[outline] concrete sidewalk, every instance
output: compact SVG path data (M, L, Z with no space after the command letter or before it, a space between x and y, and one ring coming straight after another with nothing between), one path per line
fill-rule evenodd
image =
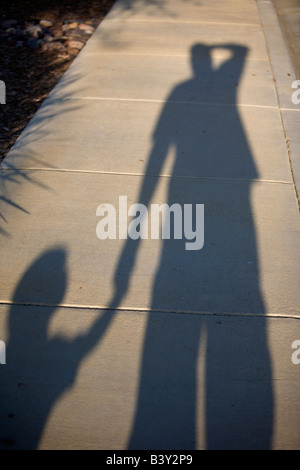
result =
M0 367L0 449L300 449L300 360L299 217L297 195L299 191L299 106L291 103L292 85L295 76L271 1L257 0L119 0L19 138L1 166L0 235L1 252L0 337L6 348L6 364ZM193 229L200 240L203 224L196 227L196 204L204 204L204 246L197 250L186 250L189 235L186 224L181 238L157 239L151 236L150 204L179 204L184 222L188 219L187 204L193 205ZM148 209L140 223L149 223L147 237L134 240L127 236L127 228L137 207L132 207L127 222L122 214L136 202ZM110 218L111 239L99 240L100 205L116 215L116 235ZM138 221L128 229L131 235L140 231Z

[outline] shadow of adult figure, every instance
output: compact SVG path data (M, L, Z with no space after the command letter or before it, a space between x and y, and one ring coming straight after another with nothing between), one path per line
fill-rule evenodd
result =
M62 247L54 247L40 255L29 267L22 277L14 292L8 320L9 339L7 345L7 359L5 367L2 371L0 415L0 449L37 449L52 408L63 394L74 385L81 361L95 346L108 325L108 314L100 314L88 331L73 338L65 337L63 332L50 336L50 324L62 301L66 291L68 279L67 268L67 251ZM55 447L59 448L59 432L55 438ZM72 317L73 310L65 310L65 315Z
M194 75L190 80L176 86L167 99L153 134L153 145L138 199L139 203L149 206L157 186L162 167L171 148L176 152L168 187L167 205L205 204L205 246L198 251L184 249L186 240L170 239L163 240L162 254L153 287L151 309L148 320L142 358L137 406L128 447L132 449L191 449L197 446L197 408L199 404L198 356L201 338L205 340L205 440L207 448L269 448L271 444L273 405L271 382L271 368L266 335L265 307L261 296L255 230L250 202L251 187L258 175L237 108L237 91L248 50L240 45L228 44L209 46L197 44L190 50ZM128 237L115 272L115 295L111 303L112 308L118 307L128 290L140 242ZM214 48L231 55L218 67L213 67L212 56ZM221 320L206 313L225 315ZM176 312L166 314L158 311Z

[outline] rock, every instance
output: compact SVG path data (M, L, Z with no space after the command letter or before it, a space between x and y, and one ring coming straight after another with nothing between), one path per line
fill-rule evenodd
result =
M86 42L87 36L85 32L76 28L78 29L73 30L69 30L68 32L69 38L70 40L77 41L81 42L85 44Z
M65 35L62 36L53 38L53 41L59 41L64 42L70 39L70 37Z
M54 42L43 42L42 46L42 50L45 51L46 51L65 52L65 48L63 44L61 42L57 41L52 41Z
M31 37L36 39L42 36L42 28L38 25L31 25L27 27L26 27L24 31L26 35L30 36Z
M49 34L46 34L43 39L43 41L47 43L47 42L51 42L55 39Z
M42 40L37 38L33 38L29 39L27 43L31 48L35 49L41 46Z
M78 25L78 22L73 22L71 23L65 23L62 27L63 30L66 31L72 29L76 29Z
M2 22L2 26L4 29L9 28L13 26L17 25L18 21L14 19L9 19L11 20L5 20Z
M68 46L72 49L76 49L81 50L85 44L80 41L76 41L72 40L73 41L69 41Z
M53 24L51 21L50 21L43 19L39 21L39 23L42 28L49 28L54 25Z
M6 29L6 33L11 34L15 34L17 33L17 29L13 27L9 27L11 28Z
M91 26L86 24L80 24L79 27L79 29L87 33L88 34L93 34L93 33L95 30L96 29Z
M51 31L54 36L57 37L61 37L63 34L63 30L58 28L59 29L55 29L53 32L53 30Z

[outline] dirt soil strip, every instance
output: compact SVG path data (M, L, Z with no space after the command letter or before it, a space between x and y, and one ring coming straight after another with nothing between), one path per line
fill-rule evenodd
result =
M2 0L0 4L0 80L5 83L5 104L0 104L0 161L4 158L24 128L82 48L115 2L115 0L62 0L24 0L8 1ZM3 103L3 83L1 83L0 103Z

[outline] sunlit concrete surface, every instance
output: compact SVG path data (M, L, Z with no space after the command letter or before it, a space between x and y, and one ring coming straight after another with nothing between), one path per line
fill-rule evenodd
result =
M207 0L119 0L30 122L1 165L0 234L0 339L6 347L6 364L0 366L0 449L296 449L300 448L299 389L300 356L295 341L300 340L299 233L297 145L299 106L290 103L290 82L295 76L272 2L237 0L211 2ZM205 236L199 250L187 250L188 232L183 229L181 238L151 238L151 204L179 204L182 209L204 203L204 226L198 227L197 237ZM135 240L121 215L120 196L127 196L127 210L138 202L147 209L140 225L148 224L147 236ZM106 203L115 208L117 236L101 240L95 231L101 218L96 208Z

